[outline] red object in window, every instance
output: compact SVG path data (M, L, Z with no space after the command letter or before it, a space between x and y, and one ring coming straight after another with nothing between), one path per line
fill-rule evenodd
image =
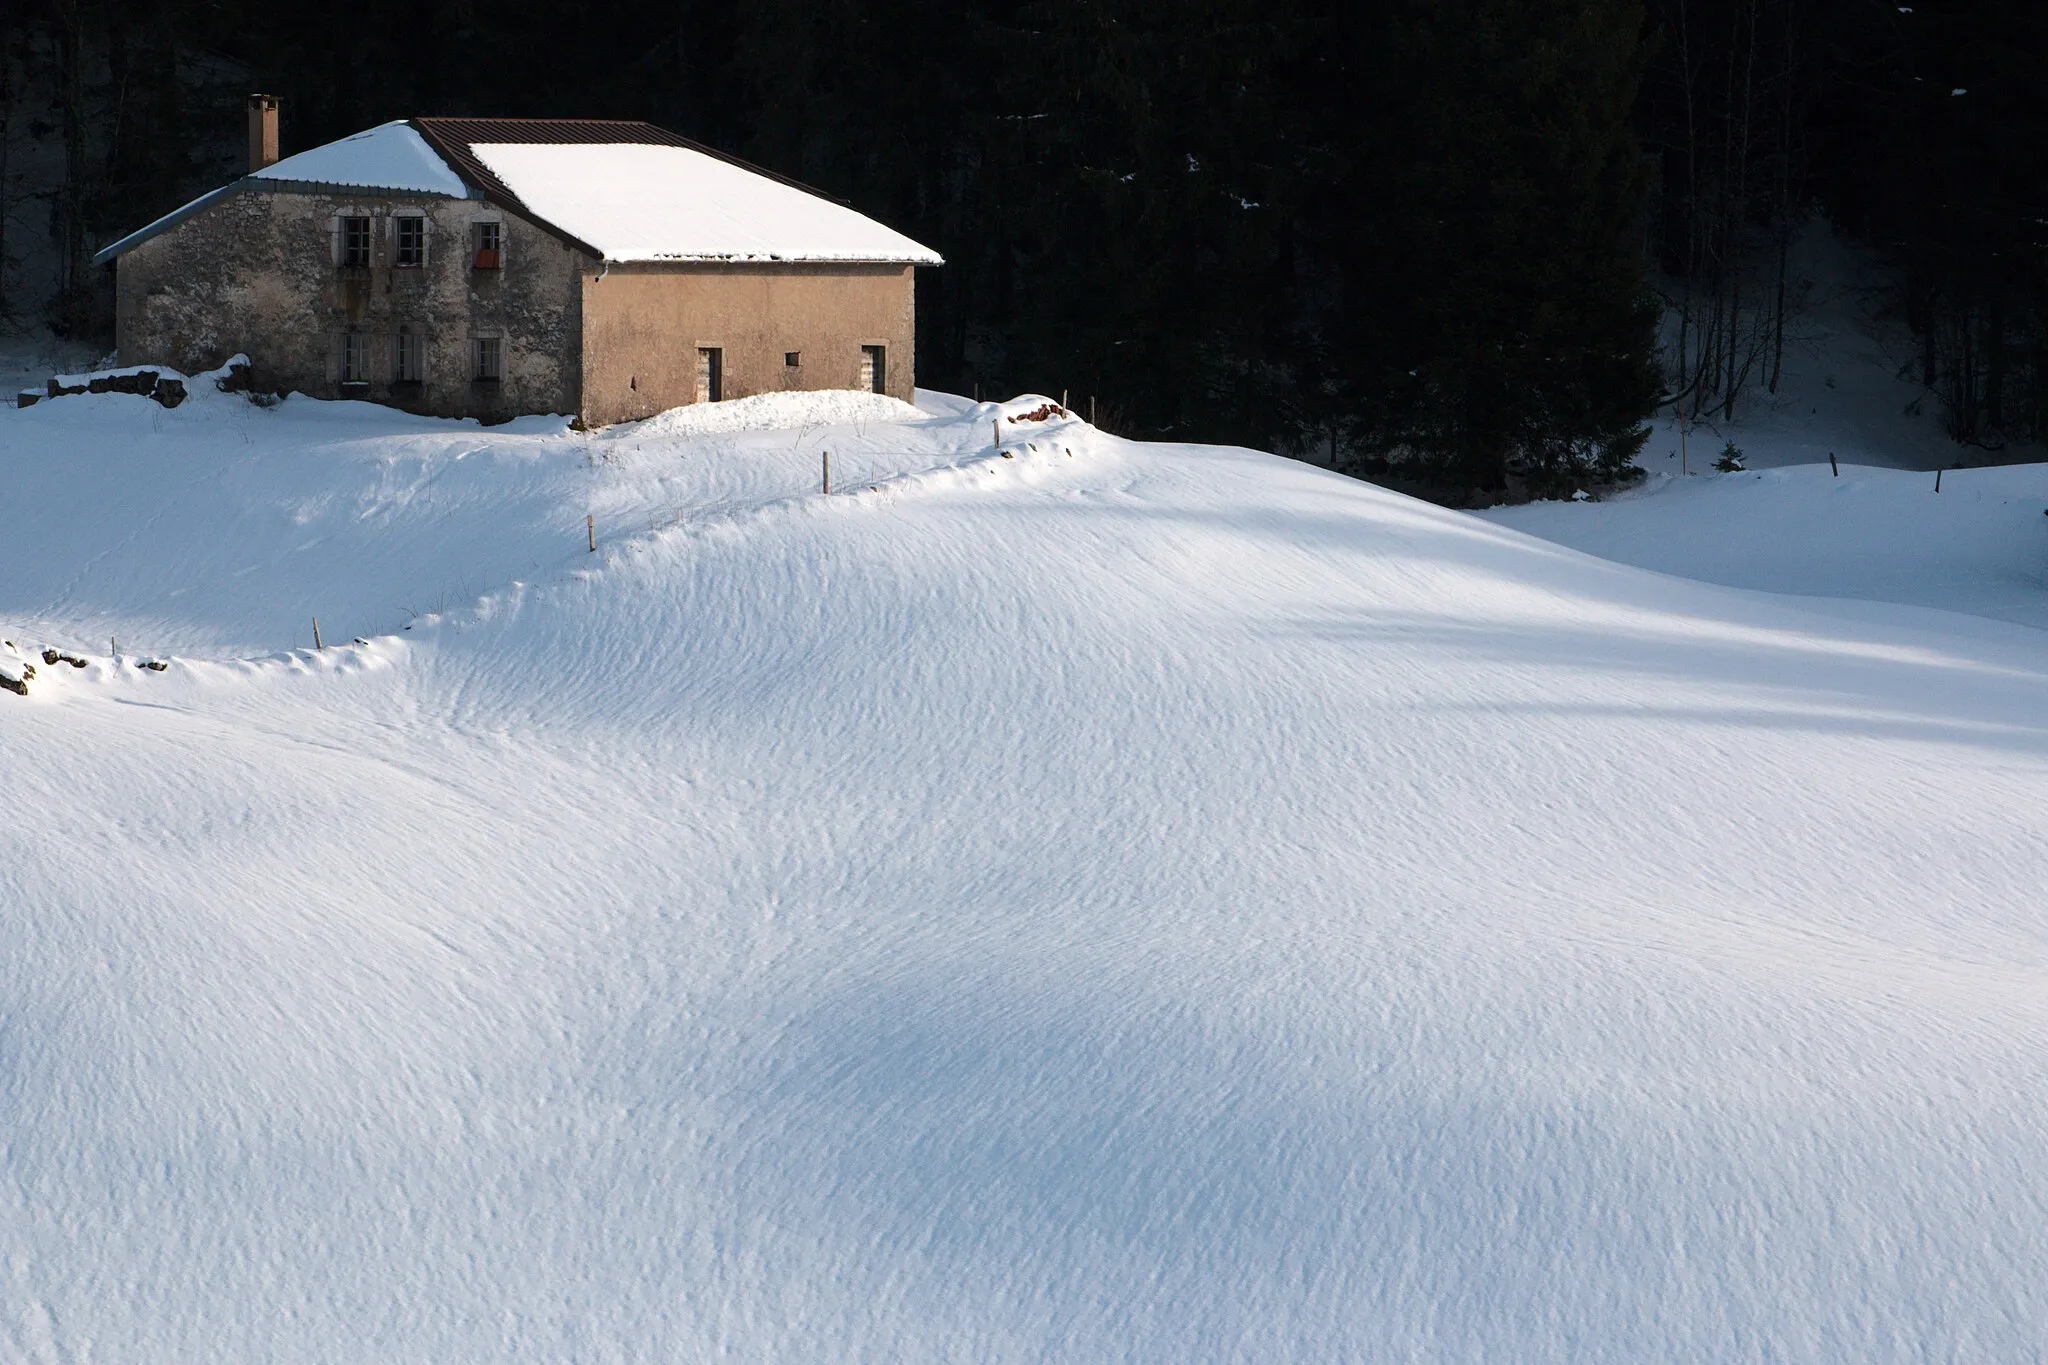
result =
M477 249L474 265L475 269L500 269L500 252L498 248L485 247Z

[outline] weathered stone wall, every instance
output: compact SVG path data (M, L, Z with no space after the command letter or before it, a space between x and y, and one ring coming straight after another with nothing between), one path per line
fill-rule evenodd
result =
M274 191L237 194L129 251L117 261L117 342L122 364L164 364L188 373L216 366L239 350L251 356L253 388L329 397L361 397L440 415L494 418L533 412L577 413L581 404L579 353L583 283L597 264L530 221L486 201ZM333 220L344 214L372 217L372 265L365 271L345 271L336 264ZM427 217L425 264L397 268L391 217L400 209ZM502 221L505 249L500 270L473 269L471 225L482 218ZM394 337L402 326L423 336L422 379L417 386L394 383ZM472 340L481 334L503 337L504 377L498 384L475 383ZM343 391L341 337L352 330L367 338L369 383Z
M851 389L858 386L862 346L885 346L885 392L913 401L914 296L911 266L842 264L692 265L616 265L586 275L583 284L583 380L581 416L593 425L637 418L696 401L698 349L711 346L723 350L723 399L779 390ZM788 352L798 352L798 365L786 364Z

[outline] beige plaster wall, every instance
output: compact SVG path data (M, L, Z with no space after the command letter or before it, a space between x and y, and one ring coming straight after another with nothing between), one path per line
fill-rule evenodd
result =
M325 397L358 396L440 415L498 418L526 412L577 412L580 404L579 340L582 282L595 263L523 217L481 200L270 191L237 194L135 248L116 261L117 343L122 364L165 364L188 373L216 366L237 351L250 355L256 387ZM372 267L350 279L335 265L332 220L343 213L372 217ZM394 267L391 216L402 208L428 218L425 266ZM371 384L344 396L340 382L341 335L353 328L369 338ZM482 217L502 221L507 250L500 271L472 270L471 224ZM402 325L424 336L422 384L394 385L392 338ZM480 334L504 339L505 378L497 385L474 383L470 340Z
M699 347L723 349L723 399L781 390L853 389L858 385L862 345L886 347L885 391L907 402L913 400L914 295L911 266L824 264L734 265L614 265L583 280L583 419L594 425L629 420L695 401ZM799 365L786 365L786 352L798 352Z

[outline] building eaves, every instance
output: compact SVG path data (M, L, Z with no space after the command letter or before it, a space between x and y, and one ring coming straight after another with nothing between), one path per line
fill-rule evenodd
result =
M244 177L207 193L103 248L91 258L94 265L103 265L134 248L205 210L251 188L250 178Z

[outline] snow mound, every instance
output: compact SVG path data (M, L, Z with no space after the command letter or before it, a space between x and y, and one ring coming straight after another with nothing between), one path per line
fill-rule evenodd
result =
M911 405L887 395L851 390L819 390L761 394L715 403L702 403L673 408L646 419L609 428L604 434L614 439L642 440L651 437L676 437L867 424L899 423L922 420L927 416Z

